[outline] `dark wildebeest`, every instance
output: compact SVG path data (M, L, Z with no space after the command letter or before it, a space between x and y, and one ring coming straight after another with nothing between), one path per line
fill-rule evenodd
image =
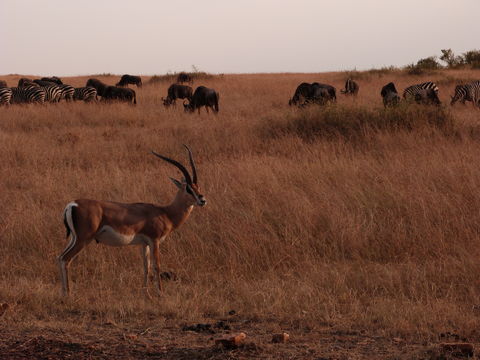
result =
M414 99L417 104L432 105L440 105L441 103L438 97L438 96L437 92L433 89L429 88L430 89L422 89L417 91L414 96Z
M136 99L136 94L134 90L129 88L125 88L113 86L107 86L102 96L102 100L115 100L123 102L133 102L133 104L137 104Z
M173 104L174 106L176 103L176 99L186 99L190 101L192 97L192 94L193 90L190 86L178 84L172 84L168 89L168 94L166 98L162 97L163 103L164 106L168 107L168 106Z
M193 78L188 74L184 72L182 72L178 74L177 79L177 83L184 83L188 82L189 83L193 83Z
M397 105L400 101L400 98L393 82L391 82L382 87L381 94L383 101L384 107L393 106Z
M86 87L92 87L96 89L97 91L97 95L102 96L103 98L106 88L107 90L108 85L105 84L101 81L97 79L92 78L88 80L86 84Z
M38 87L40 86L33 81L33 80L26 78L20 78L18 82L18 87L23 88L21 87L32 86Z
M348 80L347 78L345 85L345 89L341 90L341 93L347 95L351 95L355 96L357 95L359 90L359 86L356 82L349 78Z
M40 79L43 81L48 81L54 83L58 85L63 85L63 83L61 79L55 76L51 76L53 77L44 77Z
M33 82L40 86L48 86L57 85L56 83L49 81L36 79L34 80L33 81Z
M124 86L128 86L128 84L133 84L137 86L138 87L142 87L142 81L140 77L139 76L135 76L126 74L122 76L120 80L116 85L118 88L118 86L122 87Z
M309 103L320 103L322 104L328 101L336 102L336 91L334 87L330 85L315 82L311 84L307 83L301 83L297 88L293 96L289 101L289 105L296 105L303 106ZM303 103L299 103L303 97L304 101Z
M312 89L311 84L307 83L303 82L305 83L302 83L297 87L295 92L293 96L289 101L289 105L299 105L300 103L301 98L307 99L312 97Z
M6 81L2 80L0 80L0 87L7 87L7 85Z
M207 88L204 86L200 86L196 88L196 89L191 99L188 104L184 104L184 108L185 112L194 112L195 109L198 109L198 113L200 113L200 107L205 106L207 113L209 112L208 107L212 108L214 112L218 113L219 109L218 100L219 102L219 93L213 89Z

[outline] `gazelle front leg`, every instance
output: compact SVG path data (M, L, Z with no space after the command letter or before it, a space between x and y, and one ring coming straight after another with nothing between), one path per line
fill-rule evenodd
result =
M146 244L144 244L141 249L141 253L143 258L144 272L144 280L143 285L144 283L144 288L148 289L148 284L151 273L150 246Z
M158 239L153 242L153 256L154 262L155 274L157 281L157 286L159 293L161 293L163 289L162 288L160 272L160 252L159 248L160 244L160 242Z

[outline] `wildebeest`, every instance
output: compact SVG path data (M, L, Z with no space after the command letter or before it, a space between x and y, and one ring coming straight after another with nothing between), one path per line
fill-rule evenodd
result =
M18 86L19 88L29 86L33 86L38 87L41 85L36 84L33 80L26 78L20 78L18 82Z
M42 80L38 79L33 80L33 82L40 86L46 86L57 85L57 83L51 81L43 80L45 78L40 79Z
M178 74L177 79L177 83L184 83L186 82L191 83L193 82L193 78L188 74L184 72L182 72Z
M7 85L6 81L2 80L0 80L0 88L3 87L7 87Z
M134 90L129 88L125 88L113 86L107 86L102 96L102 100L115 100L123 102L133 102L133 104L137 104L136 99L136 94Z
M341 90L341 93L347 95L351 95L355 96L357 95L359 90L359 86L356 82L349 78L348 80L347 78L345 85L345 89Z
M107 90L108 85L105 84L101 81L97 79L93 78L92 78L88 80L86 84L86 87L92 87L96 89L97 91L97 95L102 96L103 98L106 88Z
M315 82L311 84L307 83L301 83L297 88L293 96L289 101L289 105L298 105L303 106L309 103L318 103L322 104L328 101L336 102L336 89L331 85ZM300 103L302 98L304 99L304 103Z
M137 87L141 87L142 85L142 81L140 77L139 76L135 76L126 74L122 76L120 80L116 85L117 86L128 86L128 84L133 84L137 86Z
M178 84L173 84L168 88L168 94L166 98L162 97L163 103L164 106L175 105L176 103L176 99L186 99L190 101L192 97L192 94L193 90L190 86Z
M204 86L200 86L196 88L196 89L191 99L188 104L184 104L184 110L187 112L194 112L195 109L198 109L198 113L200 113L200 107L205 106L207 113L209 112L208 107L212 108L214 112L218 113L219 109L218 100L219 102L219 93L213 89L207 88Z
M431 105L429 104L439 105L441 104L440 100L439 100L437 92L433 89L429 88L427 89L423 89L419 90L415 93L414 98L415 102L418 104Z
M393 82L391 82L382 87L381 94L383 101L384 107L392 106L396 105L400 102L400 98Z
M58 85L62 85L63 83L61 79L55 76L51 76L53 77L44 77L40 79L43 81L48 81L54 83Z

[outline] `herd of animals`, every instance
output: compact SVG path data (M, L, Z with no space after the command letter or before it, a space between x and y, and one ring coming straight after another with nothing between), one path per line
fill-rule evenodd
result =
M61 79L55 76L32 80L25 78L19 79L17 87L8 87L5 81L0 81L0 105L53 102L68 101L97 101L99 96L104 101L116 101L137 104L136 91L128 87L128 85L142 86L141 77L127 74L122 76L120 80L115 86L106 84L95 78L88 79L85 87L74 88L73 86L63 83ZM171 85L168 89L166 98L161 97L165 107L176 104L177 99L183 99L184 111L189 112L200 111L200 107L205 107L207 114L211 108L216 114L219 110L219 93L215 90L200 85L193 91L192 87L182 83L194 81L187 73L180 73L177 78L177 82ZM313 103L321 105L331 102L336 102L336 90L334 86L317 82L311 83L304 82L297 87L293 96L289 101L289 105L303 107ZM429 105L440 105L437 85L430 81L407 87L403 92L403 98L408 101ZM480 81L474 81L467 84L457 85L454 94L451 98L451 105L460 100L464 105L466 101L471 101L475 107L480 107ZM394 106L400 103L400 97L394 83L390 82L383 87L380 93L385 107ZM341 94L356 96L360 88L358 83L349 78L345 84L345 89L341 90Z

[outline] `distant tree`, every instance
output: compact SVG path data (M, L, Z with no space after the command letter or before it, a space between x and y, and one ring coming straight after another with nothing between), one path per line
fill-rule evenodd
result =
M442 54L440 60L444 61L447 65L448 68L454 68L464 64L464 58L461 56L455 56L455 55L451 49L443 49L441 50Z
M438 69L442 67L438 62L436 56L432 56L430 57L424 58L417 61L416 67L421 69L430 70L434 70Z
M469 51L468 51L463 54L463 58L465 63L472 66L473 67L478 68L480 65L480 51L478 50L471 50Z

